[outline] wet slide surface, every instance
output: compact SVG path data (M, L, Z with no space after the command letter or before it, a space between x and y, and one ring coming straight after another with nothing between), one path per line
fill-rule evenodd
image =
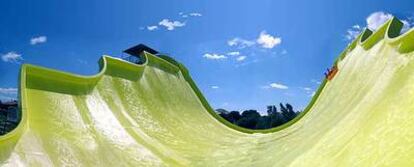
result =
M402 23L396 19L392 19L374 33L368 30L362 33L343 53L335 62L340 70L330 82L324 81L316 94L303 114L286 125L274 129L258 131L244 129L233 126L212 113L211 108L194 84L184 66L167 57L160 58L147 53L142 54L146 61L143 65L137 65L106 56L101 59L101 72L93 76L80 76L29 65L22 66L20 94L22 113L22 121L15 130L0 138L0 163L4 166L414 166L414 54L414 30L398 36Z

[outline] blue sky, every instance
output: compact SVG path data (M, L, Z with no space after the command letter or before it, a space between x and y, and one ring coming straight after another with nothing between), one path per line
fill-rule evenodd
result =
M378 2L368 1L332 1L328 0L302 1L283 0L279 1L243 1L237 0L221 1L217 0L203 1L134 1L130 0L118 1L99 0L85 1L81 0L65 1L46 0L40 1L5 0L0 2L0 57L0 99L16 98L18 70L23 62L85 75L95 74L98 70L97 62L101 55L121 56L124 49L139 43L143 43L173 57L187 66L197 84L214 107L232 110L257 109L264 112L266 105L288 102L298 109L304 108L307 104L323 76L324 70L328 67L354 36L367 26L373 29L393 15L404 20L407 29L413 24L414 4L411 0Z

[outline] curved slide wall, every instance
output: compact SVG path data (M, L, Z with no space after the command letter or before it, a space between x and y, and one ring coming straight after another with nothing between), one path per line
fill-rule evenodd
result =
M402 23L394 18L386 23L376 32L364 31L339 57L335 62L340 70L330 82L324 81L303 114L285 125L273 129L256 131L235 127L216 115L198 89L183 65L167 57L156 57L147 53L142 54L146 61L144 65L137 65L106 56L100 60L101 72L93 76L80 76L29 65L23 65L20 78L20 97L22 113L22 121L16 129L0 138L0 163L4 166L412 166L414 162L414 59L414 30L399 36Z

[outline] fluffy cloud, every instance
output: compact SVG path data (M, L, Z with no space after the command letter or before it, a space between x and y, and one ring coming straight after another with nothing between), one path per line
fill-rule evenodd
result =
M349 40L354 40L362 31L361 26L357 25L353 25L355 26L351 26L353 27L347 30L347 34L345 36L346 39Z
M281 44L282 41L280 37L275 37L271 35L266 33L266 31L262 31L259 36L259 38L255 41L264 48L270 49L280 44Z
M288 86L278 83L271 83L270 86L271 88L282 89L288 89Z
M234 46L240 48L240 49L252 46L256 43L253 41L247 40L240 38L234 38L228 41L227 42L228 45L230 46Z
M182 27L186 25L184 22L175 21L171 21L167 19L164 19L158 23L160 24L158 25L166 27L168 31L169 29L170 31L173 30L178 27Z
M236 48L242 49L248 47L254 46L256 44L260 45L260 47L268 49L271 49L280 44L281 44L282 41L280 37L276 37L269 34L265 31L262 31L259 35L259 37L255 40L248 40L240 38L234 38L226 42L230 46L238 47Z
M7 95L16 95L18 90L16 89L18 88L0 88L0 94Z
M145 27L139 28L142 29L142 30L146 28L149 31L153 31L158 29L162 27L166 28L167 30L171 31L179 27L183 27L186 26L186 22L177 21L166 19L162 19L159 23L158 21L158 26L156 25L149 25ZM203 15L200 13L195 12L186 14L183 12L179 12L179 15L184 18L191 17L200 17Z
M401 33L404 33L411 29L413 22L412 18L407 19L409 20L401 20L401 21L403 24L403 26L401 30Z
M372 13L366 18L366 27L370 29L371 30L376 31L382 25L387 21L393 17L393 15L391 14L380 11ZM353 28L348 29L346 34L345 37L348 40L354 40L361 32L365 28L359 25L355 25L351 27ZM412 24L412 19L402 19L403 27L401 31L403 33L407 31L411 28Z
M158 29L158 26L154 25L155 26L147 26L147 30L152 31Z
M47 42L47 37L45 36L38 36L40 37L35 37L30 39L30 44L33 45L34 45Z
M240 52L236 51L232 52L228 52L227 55L232 56L236 56L240 55Z
M207 59L214 60L225 59L229 58L226 56L231 56L231 58L233 58L238 62L244 61L247 57L248 56L241 56L241 53L237 51L233 51L235 52L229 52L225 54L209 53L204 54L203 57Z
M384 23L388 20L392 18L393 16L391 14L382 12L374 12L368 16L366 20L367 26L368 28L372 30L376 30Z
M262 88L267 89L273 88L276 89L288 89L288 86L285 85L280 83L269 83L271 84L262 87Z
M211 60L215 60L226 59L227 57L228 56L212 53L213 54L207 53L203 55L203 57Z
M244 56L240 56L236 58L236 61L240 61L238 62L243 61L248 57Z
M1 57L4 62L18 62L22 60L23 60L22 55L15 52L9 52L7 53L2 55Z

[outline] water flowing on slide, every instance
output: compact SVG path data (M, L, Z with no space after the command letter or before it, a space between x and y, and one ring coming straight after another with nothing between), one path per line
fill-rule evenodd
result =
M339 70L332 80L323 82L307 108L300 116L283 126L267 130L248 130L230 124L215 114L194 83L185 67L167 56L158 57L145 52L141 55L146 61L142 66L107 56L100 60L101 72L93 76L81 76L30 65L23 65L20 76L20 95L22 120L16 129L0 138L0 162L2 166L238 166L414 166L414 54L414 30L399 36L402 23L394 17L374 33L366 29L355 41L348 46L335 62Z

